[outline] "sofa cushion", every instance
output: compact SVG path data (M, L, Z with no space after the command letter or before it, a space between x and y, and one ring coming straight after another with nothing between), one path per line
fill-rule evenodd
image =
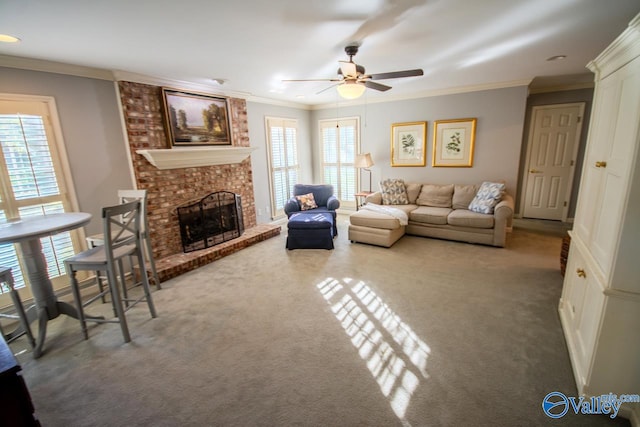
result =
M410 221L441 225L446 225L448 216L453 210L449 208L436 207L424 206L420 206L409 213L409 219Z
M416 204L416 201L421 191L422 185L423 184L415 183L405 183L406 190L409 204Z
M495 207L501 199L505 189L505 183L483 182L475 197L469 205L468 209L474 212L488 214L492 214Z
M417 205L413 204L408 204L404 205L394 205L393 207L397 209L399 209L405 212L407 215L418 207Z
M299 212L294 214L289 218L287 226L289 230L294 229L329 229L333 228L333 222L334 222L332 214L328 212L315 212L311 213Z
M454 190L452 200L452 209L468 209L469 205L473 200L478 190L478 186L474 184L466 185L458 184L454 184Z
M418 205L435 207L446 208L450 208L452 205L452 196L454 188L453 184L444 185L424 184L422 187L420 194L417 200Z
M382 194L382 200L384 205L389 205L408 204L408 199L406 191L405 182L401 179L387 179L380 182L380 186Z
M370 203L381 205L382 203L382 193L378 191L368 195L365 198L365 204Z
M464 209L456 209L451 212L447 218L448 225L461 226L475 228L482 228L489 229L494 227L494 219L493 215L479 213Z
M365 210L361 210L349 216L350 224L358 226L380 229L394 230L400 227L400 221L396 218L392 216L377 212Z
M315 201L313 193L309 193L307 194L295 196L299 203L301 210L303 211L317 208L318 206Z

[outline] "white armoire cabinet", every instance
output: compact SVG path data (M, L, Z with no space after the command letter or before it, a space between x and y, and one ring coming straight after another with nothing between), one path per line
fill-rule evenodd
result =
M577 206L559 311L562 325L569 351L578 390L581 395L598 396L605 394L640 394L640 126L640 14L620 36L587 67L595 73L595 89L592 113ZM634 425L640 426L640 404L624 404L620 414L631 419Z

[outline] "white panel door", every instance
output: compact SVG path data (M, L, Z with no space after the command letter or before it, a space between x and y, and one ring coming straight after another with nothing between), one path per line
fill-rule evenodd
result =
M584 104L565 104L539 107L533 107L532 130L530 134L528 163L523 216L529 218L556 220L563 220L566 216L572 181L577 148L581 130Z
M601 205L603 176L601 168L596 168L596 162L606 158L608 141L613 133L617 117L620 92L617 76L614 75L600 81L594 95L594 108L590 124L587 150L583 167L582 178L580 185L580 194L575 217L574 230L585 243L591 241L592 233L596 226L600 212L596 207Z
M631 165L634 158L640 132L638 117L640 117L640 57L624 67L616 73L620 95L614 130L604 138L597 142L601 149L590 151L585 167L590 167L592 173L601 176L602 188L601 202L596 206L597 212L591 237L590 248L593 256L606 276L610 273L618 242L620 238L620 225L627 199L628 184L631 176Z

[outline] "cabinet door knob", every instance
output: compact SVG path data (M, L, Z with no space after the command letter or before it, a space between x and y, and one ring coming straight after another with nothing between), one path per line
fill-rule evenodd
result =
M576 274L579 276L577 277L586 278L586 274L584 270L584 269L579 268L576 270Z
M607 166L607 162L605 161L598 161L595 163L595 167L600 168L605 168Z

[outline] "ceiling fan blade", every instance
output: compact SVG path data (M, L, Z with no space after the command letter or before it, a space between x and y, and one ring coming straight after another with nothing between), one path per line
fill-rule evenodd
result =
M345 78L348 77L353 77L353 78L357 77L357 71L356 64L350 61L339 61L342 74Z
M305 82L322 81L337 82L342 81L342 79L283 79L282 82Z
M378 83L370 81L363 81L364 85L368 88L380 91L386 91L390 89L391 89L391 87Z
M392 72L372 74L368 77L373 80L377 80L397 78L407 77L420 76L424 75L423 69L411 69L413 70L408 70Z

